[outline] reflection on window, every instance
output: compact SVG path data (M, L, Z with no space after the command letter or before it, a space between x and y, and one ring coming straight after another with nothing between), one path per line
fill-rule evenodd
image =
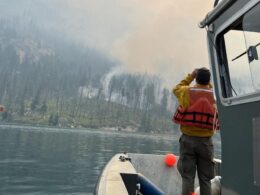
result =
M224 39L226 48L227 62L229 71L230 87L232 87L233 92L233 96L237 96L244 95L260 91L260 61L257 56L260 55L260 24L258 21L260 17L260 6L257 5L236 22L224 36Z
M237 95L241 95L249 93L254 92L251 75L247 55L242 55L241 57L237 57L241 54L246 51L246 47L245 42L244 35L243 31L233 30L224 35L225 39L226 49L228 62L229 66L230 78L232 86L234 90Z
M251 71L252 79L255 90L260 90L260 79L259 75L260 71L260 61L257 59L255 59L250 62L250 66L249 66ZM260 54L260 47L254 47L259 43L260 39L260 33L250 32L246 32L245 35L247 47L248 50L250 46L251 47L252 47L256 50L251 52L255 52L254 56L255 55L257 55L256 58L258 58L258 54Z

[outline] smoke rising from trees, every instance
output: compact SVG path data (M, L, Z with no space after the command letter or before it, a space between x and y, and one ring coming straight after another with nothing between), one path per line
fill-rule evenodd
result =
M153 0L127 0L123 1L117 0L100 0L96 1L86 0L38 0L16 1L2 0L0 9L2 17L19 16L23 18L24 22L31 22L49 32L65 38L74 40L89 47L101 50L117 59L128 72L132 72L158 74L168 80L175 78L179 79L179 75L190 71L194 68L200 66L208 66L205 32L197 27L198 23L213 6L213 1L193 0L165 0L161 1Z
M169 89L188 72L199 66L207 66L206 52L205 33L197 28L197 22L203 17L211 3L206 4L200 0L189 1L125 0L100 0L96 1L84 0L37 0L15 1L4 0L0 2L0 52L1 58L0 67L1 71L0 100L6 105L7 111L3 116L4 120L16 120L21 121L31 119L35 122L57 125L64 123L68 124L98 127L115 125L130 126L143 131L152 131L152 126L157 131L168 131L172 129L172 125L169 119L171 114L169 110L176 108L175 100Z

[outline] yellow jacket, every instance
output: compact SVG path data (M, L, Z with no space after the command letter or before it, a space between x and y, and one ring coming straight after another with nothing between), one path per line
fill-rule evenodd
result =
M194 77L190 74L188 74L184 80L183 80L173 88L173 93L177 98L180 106L184 107L182 108L187 108L189 105L189 86L192 82L194 79ZM213 135L214 133L212 129L208 129L191 126L189 126L181 125L180 128L182 132L183 133L190 136L204 137L208 137ZM206 85L201 86L203 85L196 84L195 87L201 87L205 88L205 86ZM206 88L212 88L212 86L210 83Z

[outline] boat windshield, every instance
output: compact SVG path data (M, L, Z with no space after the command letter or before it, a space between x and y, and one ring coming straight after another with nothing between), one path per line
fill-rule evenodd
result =
M244 95L260 91L260 62L259 58L260 52L260 23L258 22L260 17L260 5L258 4L248 12L238 19L239 20L232 24L228 31L224 34L224 38L226 53L226 61L229 73L230 84L230 88L232 88L232 93L228 93L227 97Z

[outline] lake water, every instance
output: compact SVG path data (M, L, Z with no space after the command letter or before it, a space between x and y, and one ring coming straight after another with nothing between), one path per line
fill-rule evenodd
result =
M57 129L38 127L0 125L0 194L8 195L19 194L33 195L44 194L78 194L93 194L96 182L101 171L105 164L114 154L122 152L156 154L164 154L170 152L178 153L178 137L170 136L156 136L109 132L105 132L93 130ZM215 141L216 149L216 157L220 156L219 146L219 141Z

